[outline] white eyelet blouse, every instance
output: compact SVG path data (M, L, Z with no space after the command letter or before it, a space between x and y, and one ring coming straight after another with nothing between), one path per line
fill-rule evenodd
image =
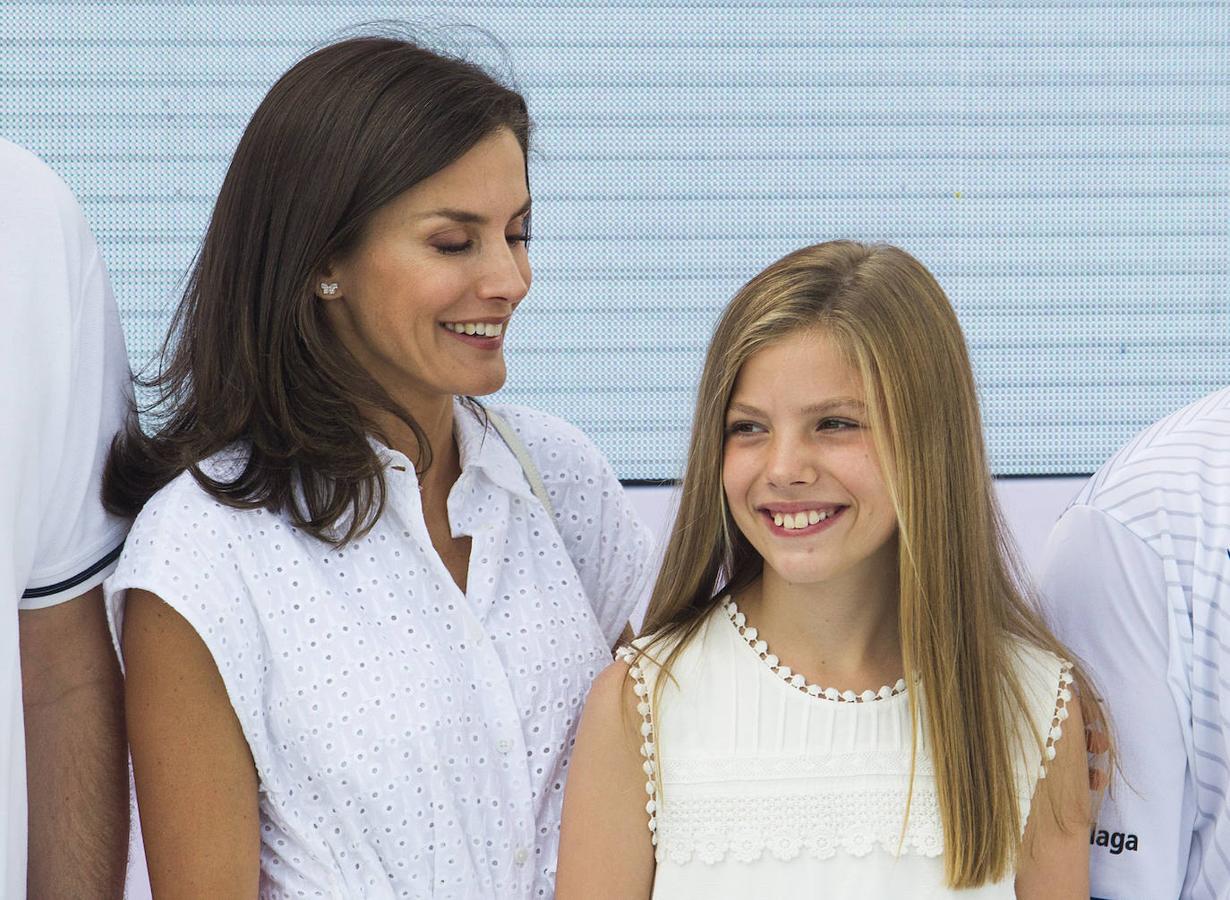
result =
M956 893L944 884L943 831L924 722L908 823L903 831L911 758L911 723L906 682L857 693L812 685L778 659L732 601L717 607L676 659L656 701L657 664L671 649L641 637L633 645L649 654L623 647L618 656L628 664L641 713L648 839L655 847L654 900L741 900L752 897L882 900L960 897L969 900L1010 900L1015 894L1012 878ZM1052 654L1016 642L1017 669L1029 704L1029 721L1020 722L1017 782L1023 828L1037 780L1054 754L1071 697L1069 665Z
M459 404L454 411L463 471L447 499L453 534L473 536L467 592L461 593L429 541L414 470L406 457L380 445L389 486L386 509L370 533L339 551L294 529L283 516L218 504L185 473L156 494L137 517L116 572L106 583L108 615L118 646L126 588L141 587L161 597L193 626L213 655L255 761L260 783L261 897L396 898L543 898L552 896L563 784L584 696L637 602L652 584L651 542L603 455L576 428L543 413L512 407L495 408L518 432L540 472L555 511L555 522L533 495L519 463L496 432ZM216 477L226 473L241 450L213 458L205 469Z

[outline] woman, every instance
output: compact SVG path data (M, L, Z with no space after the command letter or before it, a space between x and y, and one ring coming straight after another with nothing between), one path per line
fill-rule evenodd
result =
M641 637L599 678L589 699L571 768L560 853L558 899L805 897L850 898L1087 898L1090 817L1083 720L1102 725L1102 714L1087 681L1035 612L1015 577L987 466L971 367L956 316L938 283L917 260L897 248L835 241L790 253L750 281L732 300L714 333L701 381L681 504Z
M543 897L551 895L563 779L582 698L647 584L649 544L606 460L577 430L544 414L513 408L487 410L471 399L504 383L503 341L529 285L530 194L525 171L529 124L523 99L473 66L395 39L362 37L326 47L299 62L271 88L240 140L177 316L169 362L157 380L162 413L152 437L132 426L114 450L105 479L108 503L137 519L107 597L126 665L130 743L151 880L155 896Z

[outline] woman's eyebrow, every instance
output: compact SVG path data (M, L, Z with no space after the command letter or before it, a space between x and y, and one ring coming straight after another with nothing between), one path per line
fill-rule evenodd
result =
M462 224L484 224L488 223L488 217L472 211L456 208L438 208L413 215L415 219L422 219L435 217L446 218ZM509 219L514 219L527 214L531 210L532 199L528 199Z

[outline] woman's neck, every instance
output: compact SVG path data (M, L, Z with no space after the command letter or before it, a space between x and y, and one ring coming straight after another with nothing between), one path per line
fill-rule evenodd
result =
M896 570L884 568L854 573L819 584L790 584L767 566L761 577L736 601L778 658L814 683L841 689L865 690L893 683L903 674L898 618L899 596Z
M427 399L418 398L412 405L403 402L403 406L420 426L431 453L431 464L426 473L421 474L421 483L424 494L445 496L460 473L459 452L454 431L454 398L449 395ZM418 439L412 429L398 417L381 410L372 413L370 419L376 431L386 439L389 447L402 453L420 470L424 455Z

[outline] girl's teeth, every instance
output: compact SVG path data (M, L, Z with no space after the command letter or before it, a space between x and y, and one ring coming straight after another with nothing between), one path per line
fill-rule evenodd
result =
M834 514L826 511L811 510L797 513L772 513L774 525L789 530L795 530L804 528L826 520Z

